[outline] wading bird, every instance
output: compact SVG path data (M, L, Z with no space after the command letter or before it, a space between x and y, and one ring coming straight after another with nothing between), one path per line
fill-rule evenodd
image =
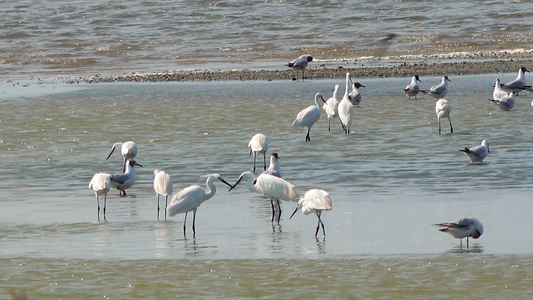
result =
M329 98L323 106L323 108L327 115L328 121L328 131L330 131L330 119L338 117L338 104L339 102L337 98L337 94L340 86L339 85L335 85L332 97Z
M92 178L89 185L89 189L93 189L94 190L97 203L97 207L98 221L100 221L100 205L99 198L100 200L100 195L104 195L103 216L105 222L106 218L106 202L107 194L111 187L111 183L110 181L111 175L104 173L96 173Z
M276 202L279 212L277 222L279 223L281 215L281 208L279 200L290 201L298 201L299 195L294 186L294 185L283 179L269 174L261 174L255 179L254 175L250 172L243 172L236 183L230 188L230 192L233 189L244 179L246 186L250 191L258 193L269 198L270 198L272 210L272 217L271 222L274 222L275 214L274 202Z
M134 166L144 167L139 164L134 160L130 158L126 158L126 165L125 172L120 174L116 174L112 175L110 179L111 183L111 187L119 190L121 196L126 196L125 190L133 186L136 180L135 175Z
M346 77L345 92L343 97L339 103L338 107L338 111L339 119L341 120L341 124L345 133L345 134L349 134L353 116L353 105L349 99L349 83L351 82L351 78L350 73L346 73Z
M318 233L321 225L324 237L326 236L325 232L324 225L321 219L321 215L322 211L328 211L332 210L332 203L330 198L329 193L324 190L318 189L311 189L305 193L304 197L298 201L298 205L292 214L289 219L291 219L298 210L302 209L302 214L307 215L311 213L315 213L318 218L318 222L315 234L315 238Z
M465 147L464 150L458 150L464 153L469 159L470 160L470 164L472 164L476 162L482 163L483 161L490 152L489 146L489 142L487 140L483 140L480 145L475 146L471 148L469 148Z
M514 92L511 92L509 95L502 97L501 98L497 100L493 99L488 99L493 102L494 105L498 106L499 109L503 111L508 111L512 109L514 107L515 103L515 96Z
M199 185L193 185L183 189L173 196L173 199L166 209L170 217L180 213L185 213L183 229L185 235L187 216L188 212L193 211L193 226L192 224L193 234L195 234L195 218L198 207L205 201L213 197L216 192L216 187L213 180L217 179L229 186L233 187L218 174L209 174L201 177L202 178L206 178L206 189Z
M106 160L108 160L114 152L117 147L121 147L121 154L123 158L124 162L123 168L123 172L125 172L126 168L126 160L129 159L133 159L136 157L137 153L137 146L135 142L131 141L126 141L128 142L120 143L115 143L112 147L112 149Z
M434 224L435 226L446 227L438 230L442 232L446 232L450 234L455 238L460 239L460 244L462 248L462 239L466 237L467 239L467 248L469 248L469 236L477 240L483 233L483 226L480 221L475 218L463 217L464 218L457 219L447 223Z
M153 181L154 190L157 196L157 220L159 221L160 208L159 201L160 195L165 196L165 221L167 213L166 211L168 200L168 196L172 194L173 187L173 183L171 178L167 172L160 170L154 170L154 183Z
M526 84L525 72L530 72L529 70L524 67L521 67L518 72L517 78L509 82L502 84L502 89L508 92L508 93L513 92L517 95L518 95L519 91L527 89L528 87Z
M440 84L433 86L428 90L423 91L425 95L426 94L429 95L437 99L441 99L445 97L448 91L448 82L452 82L451 81L448 77L449 76L443 76Z
M302 81L304 81L305 75L304 77L304 72L307 67L309 62L313 61L313 57L310 55L301 55L296 59L288 63L286 66L290 67L293 69L302 71Z
M420 82L419 75L414 75L411 80L410 84L409 84L405 87L404 92L408 97L410 100L412 96L413 98L414 96L415 100L417 99L417 95L420 91L420 89L417 83L417 81Z
M268 141L267 137L263 134L258 133L254 135L251 139L248 144L248 146L250 149L250 157L253 153L254 159L254 164L253 171L255 174L256 168L256 157L258 153L260 154L262 153L264 157L264 170L266 170L266 153L268 150Z
M319 104L319 100L322 100L325 104L325 101L321 93L316 93L314 100L315 104L308 107L299 112L292 124L292 126L297 127L308 127L306 138L306 142L310 142L310 131L312 127L320 118L321 114L321 110Z
M436 101L435 110L438 120L438 126L439 136L441 133L441 119L443 118L447 118L449 122L450 126L451 133L453 133L453 129L450 117L451 109L450 105L448 101L444 99L440 99Z

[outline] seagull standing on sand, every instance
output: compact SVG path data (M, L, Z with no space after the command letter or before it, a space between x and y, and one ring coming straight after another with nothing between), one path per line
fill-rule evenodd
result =
M436 101L435 111L438 118L438 122L439 136L441 133L441 119L446 117L449 121L451 133L453 133L453 128L450 117L451 109L449 102L445 99L440 99Z
M303 82L305 77L304 75L304 71L307 67L309 62L313 61L313 57L310 55L301 55L296 59L288 63L286 66L290 67L296 70L301 70L302 72L302 80Z
M527 89L528 87L526 84L525 72L530 72L529 70L524 67L521 67L518 72L518 74L517 78L513 80L502 85L502 89L510 93L511 92L515 92L515 95L518 95L519 91Z
M310 131L312 127L320 118L321 114L321 110L319 104L320 99L325 103L325 101L321 93L316 93L314 101L316 103L299 112L292 124L292 126L297 127L308 127L306 138L306 142L310 142Z
M412 78L411 82L405 87L404 92L409 98L410 100L414 95L415 100L417 99L417 95L420 91L420 89L417 83L417 81L420 82L419 75L414 75Z
M469 248L469 236L477 240L483 233L483 226L480 221L475 218L463 217L464 218L457 219L447 223L434 224L435 226L446 227L438 230L442 232L446 232L450 234L454 237L460 239L460 244L462 248L462 239L466 237L467 239L467 248Z
M428 90L423 91L425 95L426 94L429 95L437 99L441 99L445 97L448 91L448 82L452 82L451 81L448 77L449 76L443 76L440 84L433 86Z
M469 148L465 147L464 150L458 150L464 153L469 159L470 161L470 165L476 162L482 163L483 161L490 152L489 146L489 142L487 140L483 140L480 145L475 146L471 148Z

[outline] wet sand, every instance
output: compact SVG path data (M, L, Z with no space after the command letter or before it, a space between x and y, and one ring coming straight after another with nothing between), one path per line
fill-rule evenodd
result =
M417 74L421 76L486 74L499 73L515 73L522 65L533 69L533 58L511 58L500 60L471 60L448 62L437 61L431 62L395 62L367 61L348 64L335 62L311 66L305 71L305 79L312 80L344 78L346 72L350 72L354 78L404 77L411 76ZM69 84L82 82L91 83L114 82L150 82L173 81L256 81L289 80L301 80L301 72L288 69L268 70L204 70L168 71L156 73L126 73L119 75L97 75L66 80Z

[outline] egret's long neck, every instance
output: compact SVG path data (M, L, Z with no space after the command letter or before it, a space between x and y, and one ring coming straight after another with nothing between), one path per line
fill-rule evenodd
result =
M317 96L315 96L315 104L318 108L320 104L319 101L319 97Z
M212 177L208 177L207 181L206 179L207 192L205 192L204 197L204 201L208 200L209 199L215 195L216 191L216 187L213 181L214 181Z
M348 98L349 82L349 76L346 76L345 92L343 99L344 98Z
M339 87L337 84L334 89L333 96L334 99L335 97L336 99L337 95L339 89Z

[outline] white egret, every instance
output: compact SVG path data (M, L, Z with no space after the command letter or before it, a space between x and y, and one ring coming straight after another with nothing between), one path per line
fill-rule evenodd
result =
M512 109L514 107L515 103L515 96L514 92L511 92L509 95L502 97L498 100L488 99L491 101L501 110L504 111L508 111Z
M321 114L321 110L319 104L319 100L322 100L325 104L325 101L321 93L316 93L314 101L316 103L299 112L292 124L292 126L297 127L308 127L306 138L306 142L310 142L310 131L312 127L320 118Z
M116 174L112 175L110 179L111 183L111 187L119 190L121 196L126 196L125 190L133 186L136 180L135 175L134 166L144 167L138 163L134 160L130 158L126 158L126 165L125 172L120 174Z
M258 153L262 153L264 157L264 170L266 170L266 153L268 150L268 138L263 134L259 133L254 135L251 139L248 144L248 146L250 149L250 157L253 153L254 159L254 164L253 171L255 174L256 166L256 157Z
M106 160L108 160L114 152L117 147L121 147L121 154L123 158L124 162L123 171L124 173L126 169L126 161L129 157L129 159L134 159L136 156L138 151L137 150L137 146L135 142L131 141L126 141L128 142L120 143L115 143L112 147L112 149Z
M343 97L339 103L338 108L338 114L345 134L349 134L353 116L353 105L349 99L349 83L351 82L351 78L350 73L346 73L346 77L345 92Z
M205 201L213 197L216 192L216 187L213 180L217 179L229 186L233 187L218 174L209 174L201 177L202 178L206 178L206 189L199 185L193 185L183 189L174 195L171 202L166 209L170 217L180 213L185 213L183 229L185 235L187 216L188 212L193 211L193 226L192 224L193 234L195 234L195 218L198 207Z
M463 217L464 218L457 219L447 223L434 224L435 226L446 227L438 230L440 231L450 233L454 237L460 239L460 243L462 248L462 239L466 237L467 239L467 248L469 248L469 236L477 240L483 233L483 226L480 221L475 218Z
M417 81L420 82L419 75L414 75L411 80L410 84L409 84L405 87L404 92L409 98L410 100L414 95L415 100L417 99L417 95L420 91L420 89L417 83Z
M279 200L290 201L298 201L299 195L294 186L289 182L281 178L268 174L261 174L255 179L254 175L250 172L243 172L236 183L230 188L230 192L233 189L244 179L246 183L246 187L251 191L256 192L271 199L272 215L271 222L274 222L275 213L274 202L276 202L278 207L279 212L277 221L279 223L281 215L281 208Z
M279 165L279 158L278 153L274 153L276 152L272 153L270 159L270 163L268 169L261 174L268 174L273 175L277 177L282 177L281 172Z
M477 162L482 163L483 161L490 152L489 146L489 142L487 140L483 140L480 145L475 146L471 148L469 148L465 147L464 150L458 150L464 153L469 159L471 164Z
M110 180L111 176L110 174L102 173L96 173L92 178L89 185L89 189L93 189L97 202L97 207L98 221L100 221L100 195L104 195L103 216L106 221L106 202L107 194L110 190L111 186Z
M367 87L358 82L354 82L352 86L352 90L349 94L349 99L352 104L355 105L359 106L362 100L362 98L361 94L359 90L360 87L365 87L365 88Z
M530 72L529 70L524 67L521 67L518 72L518 73L517 77L513 80L506 83L502 84L502 89L510 93L511 92L515 92L515 95L518 95L519 91L527 89L528 87L526 84L525 72Z
M305 193L304 197L298 201L298 206L294 211L289 219L291 219L298 210L302 209L302 214L307 215L311 213L315 213L318 218L318 222L315 234L315 238L319 231L320 226L322 226L324 237L326 236L325 232L324 225L321 219L321 215L322 211L328 211L332 210L332 203L328 192L324 190L320 189L311 189Z
M301 55L296 59L288 63L286 66L290 67L293 69L302 71L302 80L303 82L305 77L304 75L304 71L307 67L309 62L313 61L313 57L310 55Z
M424 93L433 97L437 99L441 99L445 97L448 91L448 82L452 82L451 81L448 77L449 76L443 76L440 84L433 86L428 90L423 91Z
M167 213L166 211L168 200L168 196L172 194L173 187L173 183L171 178L169 174L164 171L160 170L154 170L154 183L153 181L154 190L157 196L157 219L159 220L160 207L159 202L160 195L165 196L165 221Z
M338 115L338 104L339 102L337 98L337 94L340 86L338 84L336 85L335 85L332 97L329 98L323 106L323 108L327 115L328 121L328 132L330 129L330 119L332 118L336 118Z
M445 99L440 99L436 101L435 110L438 120L439 136L441 133L441 119L443 118L447 118L449 122L450 126L451 133L453 133L453 129L450 117L451 109L449 102Z

